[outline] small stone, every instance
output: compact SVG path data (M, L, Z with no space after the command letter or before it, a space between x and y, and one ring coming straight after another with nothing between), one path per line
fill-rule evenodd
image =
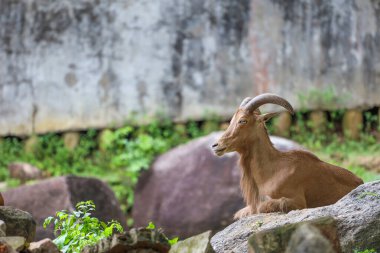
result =
M4 221L0 220L0 237L5 237L6 235L6 225Z
M335 253L331 244L321 233L317 228L309 224L303 224L298 227L291 237L287 248L286 249L285 253L302 253L306 252L311 253Z
M36 242L31 242L28 249L30 253L58 253L60 252L57 246L53 242L51 239L47 238Z
M26 240L24 237L18 236L10 236L6 237L0 237L0 242L5 243L10 246L15 250L17 251L21 251L25 248Z
M38 137L36 135L32 135L34 136L31 136L26 140L24 144L24 148L27 153L34 153L36 150L38 142Z
M43 174L41 170L27 163L12 163L8 165L8 168L10 175L11 178L15 178L20 180L21 182L25 182L29 180L34 180L41 179L43 178Z
M292 118L289 112L282 112L278 117L273 120L275 134L281 136L285 137L289 136L291 124L292 122Z
M327 117L325 112L321 111L314 111L310 113L309 118L313 132L318 133L322 132L326 130L327 122Z
M361 130L363 125L363 116L361 111L356 109L351 109L353 110L349 110L344 114L343 121L343 130L346 137L353 139L359 139Z
M172 247L169 252L170 253L190 253L194 252L201 253L213 253L214 251L211 246L210 241L212 235L212 231L208 231L201 234L194 236L182 241L180 241L174 245Z
M64 133L63 136L64 145L68 150L72 150L76 148L78 146L80 139L80 133L76 132L66 132L68 133Z

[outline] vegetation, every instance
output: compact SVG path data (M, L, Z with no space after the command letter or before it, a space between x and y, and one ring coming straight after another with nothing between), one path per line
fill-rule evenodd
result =
M35 137L36 141L31 150L25 150L25 140L14 137L7 137L0 141L0 181L7 181L8 186L16 186L18 182L9 178L7 167L9 163L21 161L30 163L41 169L49 176L74 175L96 177L106 181L112 187L124 210L128 215L133 205L134 188L141 172L149 167L155 157L173 147L216 130L220 130L220 126L223 122L219 119L214 118L203 122L189 122L185 124L176 124L168 120L157 121L138 127L131 124L115 130L108 130L100 132L92 129L82 133L78 145L72 150L66 149L61 134L48 134ZM328 122L326 128L321 132L314 131L305 111L300 110L294 117L290 134L290 138L298 142L314 152L322 159L329 162L349 169L366 181L379 180L380 176L374 172L369 171L356 161L362 156L371 156L375 157L380 155L380 146L377 139L378 117L370 111L365 112L364 130L360 140L356 141L344 138L339 126L345 110L337 110L327 114ZM268 128L273 134L274 129L270 122ZM128 225L132 225L131 220Z
M122 232L123 230L122 226L117 221L112 221L107 224L91 216L91 212L96 210L93 201L78 202L75 210L71 213L65 210L56 213L56 218L48 216L43 225L45 229L54 220L54 230L56 237L54 242L62 253L75 253L80 252L86 246L95 244L102 239L111 236L114 231Z

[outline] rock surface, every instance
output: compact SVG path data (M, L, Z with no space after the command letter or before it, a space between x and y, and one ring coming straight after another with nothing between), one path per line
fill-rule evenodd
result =
M212 231L208 231L198 235L188 238L173 245L169 252L170 253L212 253L214 252L211 246L210 241L212 233Z
M210 147L222 133L218 132L201 138L176 148L159 157L152 166L150 170L141 177L135 192L135 198L133 216L136 226L146 226L150 221L154 221L158 227L162 227L167 235L185 238L210 230L219 230L231 223L234 213L244 206L243 200L240 191L240 173L237 163L238 155L233 153L220 157L215 156ZM279 150L299 149L303 147L291 141L277 137L271 137L272 141Z
M32 216L28 213L20 210L13 207L8 206L0 207L0 220L4 221L6 225L6 236L20 236L26 238L26 242L31 242L34 240L36 232L36 223Z
M27 163L12 163L8 165L8 167L9 173L11 178L19 179L23 183L29 180L34 180L41 179L43 178L43 174L41 170Z
M336 222L330 217L325 217L304 222L287 224L283 226L267 229L254 233L249 239L248 244L250 252L259 253L276 253L288 251L291 253L294 252L289 250L311 247L314 243L318 246L319 241L326 250L330 245L330 251L340 252L339 240L337 238ZM315 248L315 251L319 249L321 253L323 252L321 248ZM314 239L318 239L318 241L310 241ZM299 244L304 241L303 245ZM304 237L300 237L300 233ZM303 252L309 252L308 250ZM316 233L313 231L316 230Z
M85 247L82 251L82 253L96 253L100 252L107 253L121 253L125 252L132 253L168 253L170 248L168 241L164 234L160 231L155 229L150 229L141 228L137 229L132 229L122 234L116 234L111 237L100 240L96 245L90 246Z
M322 234L319 230L312 225L308 224L304 224L297 228L296 230L292 235L289 242L288 246L286 249L285 253L330 253L341 252L339 251L334 251L334 250L331 244Z
M117 220L125 227L125 218L117 200L111 189L102 181L92 178L88 178L69 176L45 180L33 185L22 186L8 191L3 194L7 204L21 209L30 212L36 220L37 224L37 230L36 239L39 240L46 238L53 238L52 226L45 230L42 226L44 219L50 216L54 216L57 211L64 210L72 211L77 202L91 200L93 200L96 206L96 210L93 215L103 221Z
M6 236L6 225L4 221L2 220L0 220L0 237L2 237Z
M337 222L337 232L343 252L351 253L353 249L361 250L370 249L374 249L380 252L380 230L378 229L380 226L380 181L377 181L361 185L333 205L316 208L292 211L287 214L282 214L278 213L254 215L240 220L232 224L214 236L211 240L212 247L217 253L229 251L240 252L247 252L247 240L253 234L265 230L285 225L327 216L333 217Z
M47 238L44 239L37 242L33 242L29 244L28 251L31 253L60 253L60 252L57 246L53 242L51 239Z
M9 236L7 237L0 237L0 243L4 243L12 247L12 249L13 249L19 252L25 249L25 247L26 241L24 237L18 236Z

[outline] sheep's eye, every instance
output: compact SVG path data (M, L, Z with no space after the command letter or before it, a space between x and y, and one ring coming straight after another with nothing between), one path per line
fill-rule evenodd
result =
M240 119L238 123L241 124L246 124L247 122L247 120L241 119L241 121Z

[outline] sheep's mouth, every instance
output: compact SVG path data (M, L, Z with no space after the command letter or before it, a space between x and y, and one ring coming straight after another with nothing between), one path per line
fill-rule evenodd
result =
M219 156L222 156L225 152L224 151L228 148L224 147L223 148L219 148L213 149L214 153Z

